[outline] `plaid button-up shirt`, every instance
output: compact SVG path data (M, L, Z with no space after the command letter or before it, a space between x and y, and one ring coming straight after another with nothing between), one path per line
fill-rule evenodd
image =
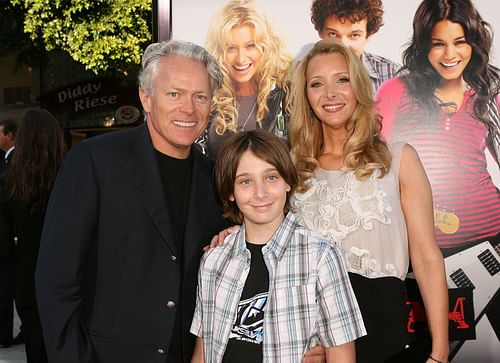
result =
M369 74L370 78L372 82L372 90L374 96L382 83L389 79L396 77L400 66L388 59L381 56L365 52L362 52L361 59Z
M366 334L360 311L351 286L342 257L337 248L317 233L299 226L293 214L288 213L284 221L262 251L269 274L269 290L267 304L264 310L263 362L300 362L305 352L315 346L319 341L327 347L343 344L354 340ZM228 236L224 244L209 251L203 256L199 272L197 302L191 329L192 333L204 339L205 363L221 362L227 345L231 329L236 319L238 306L243 288L250 268L250 253L245 246L245 229L244 224L238 231Z

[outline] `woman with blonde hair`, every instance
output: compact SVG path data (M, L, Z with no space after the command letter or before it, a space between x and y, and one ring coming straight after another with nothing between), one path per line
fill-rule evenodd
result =
M345 46L331 39L318 41L299 64L294 74L291 91L290 139L292 156L299 175L299 181L293 204L299 221L304 225L325 235L341 249L367 330L367 335L356 341L357 362L382 362L402 350L406 343L406 327L408 314L404 281L410 261L423 298L432 337L432 351L424 361L431 363L448 361L448 302L443 259L435 240L433 225L432 198L430 186L418 155L412 147L406 144L387 145L379 136L381 121L374 109L369 76L358 58Z
M215 96L216 107L211 116L208 130L200 142L207 150L211 158L215 159L219 150L227 138L237 132L259 128L265 129L282 138L286 138L286 125L287 117L285 113L287 85L287 74L291 60L282 38L276 34L267 16L256 7L253 0L231 0L215 16L209 26L206 43L206 47L219 61L224 75L222 88Z

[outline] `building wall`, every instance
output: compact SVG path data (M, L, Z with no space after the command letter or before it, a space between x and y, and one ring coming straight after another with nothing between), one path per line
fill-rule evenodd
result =
M32 69L26 66L21 66L16 69L16 54L12 54L4 57L0 57L0 106L4 106L13 103L8 103L9 93L14 89L29 88L28 102L22 102L31 104L35 103L36 98L40 96L40 70ZM18 104L21 103L19 100Z

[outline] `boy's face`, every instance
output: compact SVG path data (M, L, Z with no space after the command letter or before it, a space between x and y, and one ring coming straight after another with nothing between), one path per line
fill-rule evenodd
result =
M241 157L236 173L234 185L234 191L230 198L231 201L235 201L244 218L245 223L247 227L256 228L254 227L264 228L274 233L284 219L285 214L284 209L286 202L287 194L291 189L279 173L275 166L266 162L254 155L251 151L247 150Z
M367 17L358 22L354 23L347 19L340 19L334 15L332 15L326 18L323 31L318 34L322 39L329 38L334 38L350 47L353 52L360 58L362 53L363 53L364 49L370 38L367 33Z

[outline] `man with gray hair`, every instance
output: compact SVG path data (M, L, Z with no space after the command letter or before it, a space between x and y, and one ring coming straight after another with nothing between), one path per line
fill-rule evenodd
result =
M213 95L221 83L221 72L214 58L198 45L180 41L150 44L143 55L139 91L147 122L137 128L96 137L76 144L69 153L60 171L48 205L36 273L37 297L49 361L53 363L142 362L187 362L191 357L194 339L189 330L194 309L196 277L203 246L209 242L214 234L226 226L213 189L209 162L193 143L207 126Z

